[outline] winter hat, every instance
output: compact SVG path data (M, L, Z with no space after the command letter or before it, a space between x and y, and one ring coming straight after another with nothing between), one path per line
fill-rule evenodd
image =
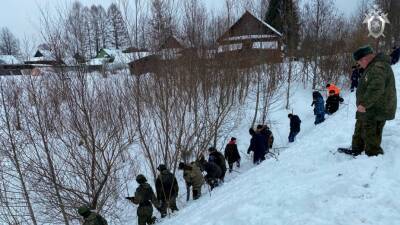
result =
M236 138L235 137L231 137L230 141L231 140L232 141L236 141Z
M259 124L258 126L257 124L257 129L262 129L263 127L263 125Z
M326 86L326 88L329 88L331 85L329 82Z
M294 115L290 113L289 113L288 116L288 118L290 118Z
M78 208L78 214L84 217L85 218L87 218L90 214L90 209L86 206L82 206Z
M157 168L157 170L161 171L159 172L166 170L167 170L167 168L164 164L160 164Z
M211 147L207 150L210 152L216 151L218 150L214 147Z
M138 175L137 175L136 179L137 183L142 184L146 182L147 180L144 175L140 174Z
M364 57L370 54L373 54L373 50L371 46L367 45L362 47L361 47L354 52L353 55L353 59L356 61L358 61Z

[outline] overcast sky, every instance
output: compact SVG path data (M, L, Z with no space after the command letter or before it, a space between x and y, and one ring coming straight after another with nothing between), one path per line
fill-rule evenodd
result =
M0 27L8 27L18 38L22 38L25 35L29 37L35 35L39 35L37 28L39 12L39 6L52 8L53 7L61 2L65 4L69 2L73 2L73 0L4 0L0 0ZM334 0L338 9L346 15L351 15L361 0ZM118 0L80 0L84 5L101 4L106 8L113 2ZM223 7L224 0L203 0L206 4L208 8L219 9ZM182 2L186 0L178 0ZM308 0L302 0L303 2Z

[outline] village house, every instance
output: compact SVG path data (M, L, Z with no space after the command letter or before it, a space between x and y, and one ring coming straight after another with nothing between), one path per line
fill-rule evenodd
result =
M274 63L279 63L283 61L282 42L282 33L281 33L273 27L261 19L257 17L248 11L247 11L217 40L218 46L216 57L221 60L227 61L229 64L241 67L251 67L256 65Z

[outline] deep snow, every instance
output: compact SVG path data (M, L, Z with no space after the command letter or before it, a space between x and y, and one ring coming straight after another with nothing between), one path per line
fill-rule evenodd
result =
M374 225L400 224L400 178L398 174L400 170L400 154L397 148L400 144L397 132L400 126L399 109L395 120L387 122L384 129L382 146L385 152L383 156L367 158L364 154L355 158L342 154L336 153L336 148L350 146L355 120L355 93L342 92L345 102L335 115L327 117L326 122L314 127L314 118L311 105L311 89L304 89L299 86L294 91L291 100L294 113L300 116L302 123L301 131L294 143L288 145L287 138L289 128L288 111L282 108L271 113L270 120L276 122L272 127L275 138L275 146L289 146L281 151L278 157L278 161L272 158L257 166L251 165L249 156L244 155L249 143L248 126L251 120L251 116L243 121L243 126L231 135L238 137L238 146L244 160L243 167L238 170L242 173L234 173L227 175L227 181L210 194L203 191L203 195L199 200L186 203L180 201L180 211L161 221L159 225L178 225L182 224L199 225L304 225L363 225L367 224ZM399 87L400 66L394 67L398 91ZM181 196L186 193L181 185ZM182 177L181 171L176 175Z

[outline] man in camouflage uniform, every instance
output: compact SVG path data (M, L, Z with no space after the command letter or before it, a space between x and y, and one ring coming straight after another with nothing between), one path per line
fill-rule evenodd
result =
M139 206L137 210L138 221L138 225L154 224L156 219L156 218L152 216L153 214L153 210L152 203L157 209L159 206L157 200L152 188L151 187L147 182L147 181L144 175L140 174L136 177L136 180L139 185L135 192L135 196L133 197L126 197L126 199L130 200L133 204L138 204Z
M183 170L183 175L186 185L188 193L187 194L187 201L189 201L190 195L190 187L192 187L193 200L194 200L198 199L201 195L201 188L204 183L204 178L200 169L196 164L197 163L193 162L189 165L185 164L186 163L181 162L178 168L179 170Z
M90 209L86 206L81 206L78 210L78 214L79 214L84 218L84 222L83 225L107 225L107 221L101 216L97 213L90 211Z
M360 155L364 150L367 156L376 156L385 153L381 147L382 133L386 121L394 119L397 106L397 100L394 75L390 65L390 59L382 54L374 54L372 48L369 46L363 46L353 53L353 57L361 67L365 70L360 80L356 95L356 102L357 108L355 130L353 135L351 155Z
M176 203L176 199L178 196L179 187L175 176L168 170L164 164L160 164L157 168L160 172L159 176L157 177L155 186L156 186L157 199L160 201L161 205L160 210L161 216L162 218L166 216L167 214L167 209L170 208L173 212L178 210Z

